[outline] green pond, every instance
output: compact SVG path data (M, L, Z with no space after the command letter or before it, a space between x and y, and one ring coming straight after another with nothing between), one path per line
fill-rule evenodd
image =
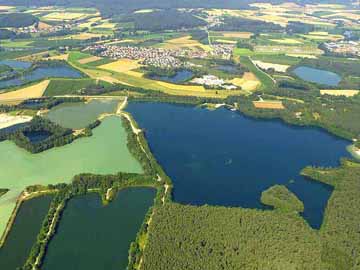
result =
M93 130L93 136L79 139L72 143L59 148L54 148L38 154L31 154L24 150L17 147L12 141L7 141L0 143L0 188L7 188L11 190L0 198L0 234L2 234L8 220L15 205L16 200L19 195L27 186L35 184L54 184L62 182L70 182L72 177L77 174L82 173L110 174L122 171L127 172L142 173L142 168L135 158L131 155L127 147L127 135L118 116L112 116L104 119L101 125Z
M129 188L119 192L115 200L107 206L103 206L99 194L91 194L74 198L69 201L61 220L57 232L49 245L42 269L45 270L78 270L82 269L91 270L97 270L101 269L112 270L125 270L128 263L128 252L131 242L135 240L138 231L144 219L146 213L153 202L157 190L149 188Z
M101 114L106 113L114 113L120 100L93 100L87 103L65 103L55 107L47 114L47 118L56 123L64 127L74 129L80 129L85 127L96 120Z
M39 232L43 221L48 211L53 196L42 196L23 202L19 210L14 223L8 236L4 244L0 249L0 269L13 270L17 269L19 267L23 266L27 258Z

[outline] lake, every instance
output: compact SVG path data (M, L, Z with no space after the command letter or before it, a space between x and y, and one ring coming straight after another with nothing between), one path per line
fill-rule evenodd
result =
M46 117L50 120L66 128L77 129L84 128L96 120L101 114L106 113L115 113L119 102L119 100L93 100L87 103L64 103L52 108Z
M236 74L240 72L237 66L233 65L219 65L215 68L218 70L223 71L227 73L234 74Z
M168 76L151 76L150 78L154 80L159 80L174 83L180 83L185 82L192 78L193 76L193 72L189 70L179 70L181 71L177 71L175 75L170 77Z
M237 112L233 112L224 108L212 111L195 107L156 103L130 103L127 109L134 117L141 128L145 129L148 142L152 152L174 183L173 199L177 202L185 204L201 205L205 204L265 209L260 200L261 192L276 184L284 184L304 202L305 208L303 216L313 227L319 228L323 217L323 213L332 190L330 186L306 179L298 174L306 165L325 166L338 166L340 157L349 157L346 147L350 142L338 138L316 128L304 128L286 125L280 121L270 120L260 120L249 118Z
M78 78L82 77L82 74L78 71L68 66L55 66L53 67L40 67L33 70L20 77L18 77L0 81L0 88L3 88L19 86L30 82L46 78L52 78L56 77L67 78Z
M14 270L23 265L27 258L40 230L42 223L49 209L49 207L53 196L40 196L42 197L37 197L22 203L10 232L2 248L0 248L0 261L1 269Z
M332 86L337 86L340 82L342 80L340 76L338 74L325 70L318 69L304 66L296 67L293 71L297 76L306 81L312 82L314 83Z
M128 263L128 253L131 241L134 241L146 214L149 208L152 204L156 193L156 189L144 188L129 188L119 192L115 200L107 206L103 206L99 194L91 194L74 198L69 201L61 220L56 234L49 245L42 269L47 270L77 270L81 269L92 270L106 269L107 270L125 270Z
M32 63L30 62L15 60L1 60L0 63L0 65L6 65L14 69L27 69L31 67Z
M89 137L80 138L69 144L61 147L53 148L37 154L32 154L18 147L12 141L5 141L0 143L0 187L11 189L6 194L0 197L0 234L2 234L8 220L15 205L16 199L26 186L37 184L44 184L42 185L70 182L73 176L81 173L110 174L121 172L143 173L141 166L138 162L130 153L127 147L127 134L122 125L121 119L115 115L104 119L101 125L93 130L93 135Z

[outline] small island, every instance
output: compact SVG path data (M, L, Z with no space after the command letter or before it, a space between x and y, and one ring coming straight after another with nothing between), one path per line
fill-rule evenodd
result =
M266 205L272 206L277 209L280 209L286 211L290 211L303 212L304 210L304 206L303 202L298 199L297 196L287 189L286 186L282 185L275 185L262 192L261 198L261 202Z

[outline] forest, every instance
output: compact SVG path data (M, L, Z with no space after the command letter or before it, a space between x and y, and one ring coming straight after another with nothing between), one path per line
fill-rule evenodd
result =
M134 30L145 30L154 32L166 30L175 30L185 28L192 28L206 25L205 21L194 16L191 13L178 11L173 9L166 10L162 10L149 13L140 13L123 16L117 20L114 21L129 22L134 22Z
M4 28L8 27L12 27L17 28L29 26L34 24L38 22L38 18L30 14L24 13L10 13L8 14L0 14L0 27Z
M283 27L282 27L277 24L262 21L258 20L253 20L242 18L236 17L232 17L228 16L230 17L224 17L223 20L223 24L212 27L211 29L215 31L242 31L255 33L266 32L279 32L284 30Z

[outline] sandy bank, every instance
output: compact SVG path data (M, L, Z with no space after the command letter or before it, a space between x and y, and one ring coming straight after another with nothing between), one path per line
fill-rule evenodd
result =
M32 117L30 116L13 116L6 114L0 114L0 129L9 127L14 125L28 122L32 120Z

